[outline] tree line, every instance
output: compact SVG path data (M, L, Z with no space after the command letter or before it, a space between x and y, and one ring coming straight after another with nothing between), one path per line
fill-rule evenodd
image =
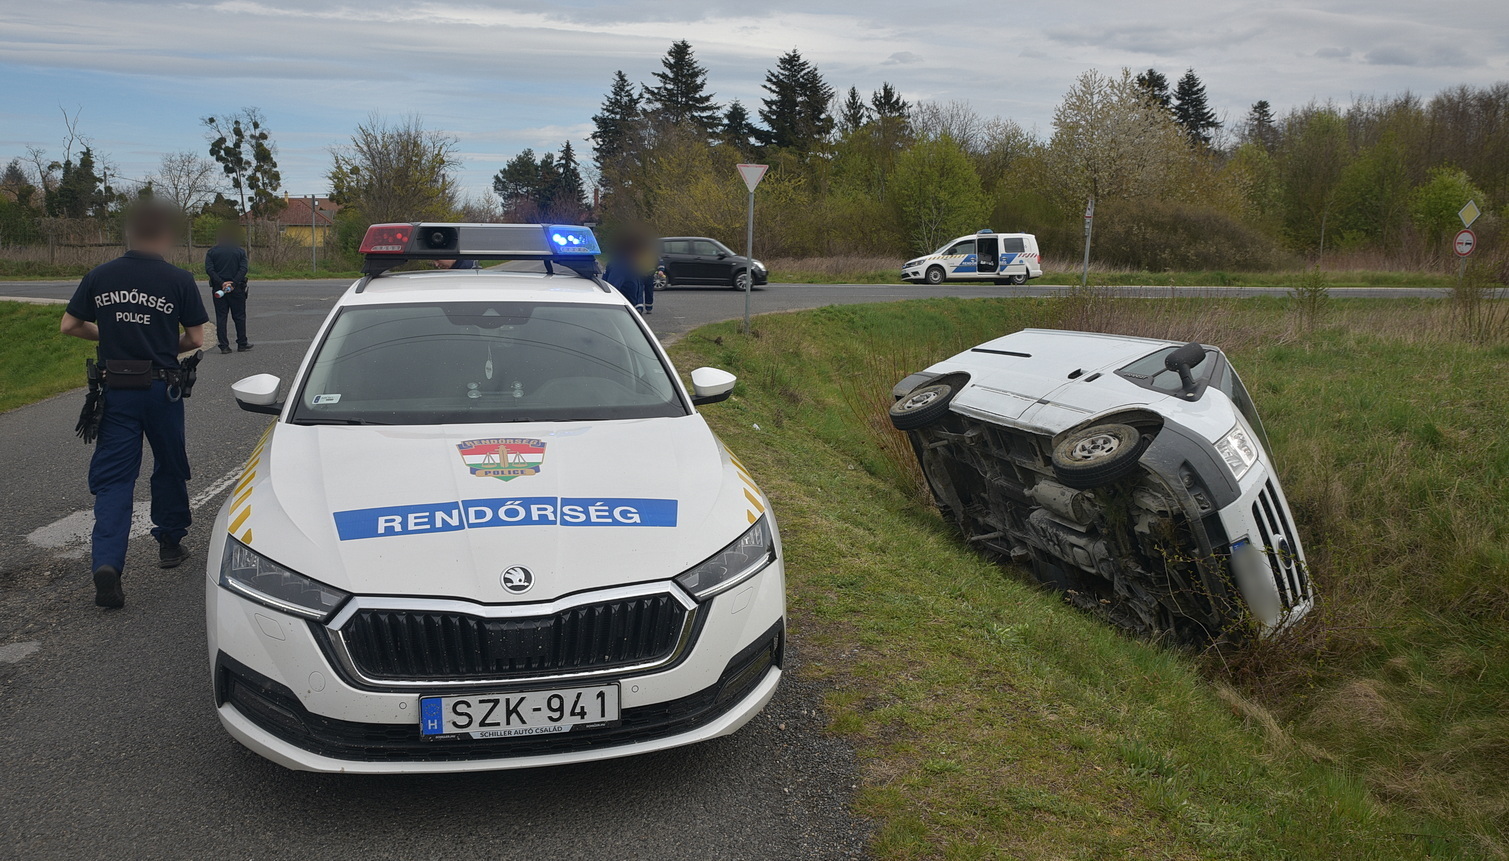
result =
M1509 210L1509 84L1452 87L1428 98L1410 94L1301 105L1281 114L1261 100L1235 121L1219 115L1195 69L1187 69L1173 82L1160 70L1085 71L1061 96L1047 134L1030 133L1009 118L980 115L967 102L910 101L891 83L839 90L796 48L776 58L765 74L758 103L719 102L690 43L674 41L644 82L615 71L585 141L563 141L557 151L525 150L503 161L491 182L491 200L467 199L457 186L458 140L424 126L421 117L369 117L332 155L326 178L338 204L337 245L353 250L366 224L383 221L459 219L622 223L645 222L666 234L706 234L732 241L742 233L745 192L733 166L752 160L772 165L758 194L760 250L765 256L911 255L983 227L1036 233L1049 256L1076 256L1086 201L1096 200L1096 259L1146 269L1272 269L1342 253L1366 253L1386 265L1431 265L1446 257L1458 209L1470 198L1486 213L1477 226L1484 245L1491 244ZM262 112L250 108L203 120L205 149L167 154L152 176L123 179L67 113L61 158L33 148L0 171L0 245L36 242L47 220L108 223L135 196L166 196L205 223L272 218L282 204L276 147Z

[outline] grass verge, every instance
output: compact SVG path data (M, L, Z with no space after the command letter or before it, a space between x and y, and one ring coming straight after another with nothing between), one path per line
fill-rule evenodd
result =
M42 305L13 302L0 302L0 411L8 410L83 385L84 359L94 356L93 344L59 334L58 327L64 308L60 305Z
M829 681L831 726L857 743L867 764L859 809L879 822L873 850L882 858L1332 858L1503 857L1509 763L1509 600L1503 551L1509 457L1498 418L1508 410L1509 349L1454 342L1448 302L1336 302L1314 328L1300 327L1284 300L1082 304L1061 300L927 300L761 317L755 338L740 337L731 323L699 329L674 347L680 366L717 365L741 375L739 395L704 414L761 480L777 506L785 538L795 638L814 673ZM987 338L1028 325L1059 325L1206 340L1226 346L1260 401L1315 565L1323 612L1300 636L1239 655L1190 656L1128 639L966 549L927 504L882 412L890 385L904 374Z

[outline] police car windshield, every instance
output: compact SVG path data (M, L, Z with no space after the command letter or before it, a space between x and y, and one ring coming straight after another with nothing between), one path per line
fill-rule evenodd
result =
M625 306L468 302L363 306L343 308L316 354L290 420L294 423L416 425L428 424L598 420L679 416L688 414L663 363Z

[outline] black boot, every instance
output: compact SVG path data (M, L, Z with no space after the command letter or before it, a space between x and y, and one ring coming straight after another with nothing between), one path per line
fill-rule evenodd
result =
M110 609L117 609L124 606L124 594L121 584L121 573L113 567L106 565L94 570L93 577L96 587L95 603L98 606Z
M160 560L160 567L166 569L176 567L188 556L187 552L180 543L161 542L159 554Z

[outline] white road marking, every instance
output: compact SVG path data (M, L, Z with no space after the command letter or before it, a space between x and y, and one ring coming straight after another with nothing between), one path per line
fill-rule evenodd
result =
M28 543L48 549L61 550L88 540L93 528L93 510L80 510L72 513L52 523L33 530L27 537ZM242 467L238 466L192 496L190 500L191 511L200 508L233 485L242 473ZM136 505L129 535L133 539L147 535L152 527L149 504Z
M0 646L0 663L13 664L39 651L41 646L40 641L26 641Z

